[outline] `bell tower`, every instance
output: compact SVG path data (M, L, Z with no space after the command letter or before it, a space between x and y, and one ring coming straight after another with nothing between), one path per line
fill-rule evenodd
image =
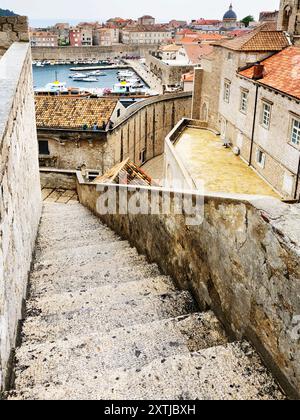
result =
M286 32L290 35L294 44L300 45L300 0L280 0L280 8L278 20L278 29Z

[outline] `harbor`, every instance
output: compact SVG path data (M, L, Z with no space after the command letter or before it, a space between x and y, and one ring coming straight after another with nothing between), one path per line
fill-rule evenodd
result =
M151 88L135 70L127 64L119 64L92 66L88 65L83 66L79 65L72 67L68 64L44 65L39 66L36 62L33 66L34 89L36 94L67 94L71 91L81 92L85 94L87 92L95 96L119 95L146 96L157 95L159 92L151 90Z

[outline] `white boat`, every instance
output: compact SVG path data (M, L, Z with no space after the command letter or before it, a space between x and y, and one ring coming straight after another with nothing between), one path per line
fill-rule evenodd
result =
M92 76L87 76L89 77L73 77L73 81L82 82L98 82L98 79L97 78Z
M42 88L35 89L35 92L38 93L61 93L68 92L68 88L66 87L66 83L58 82L60 81L54 81L56 82L49 83Z
M44 64L43 63L39 61L40 62L36 62L36 67L44 67Z
M144 93L146 92L146 88L143 86L141 87L129 82L124 81L122 82L114 84L113 93L122 94L127 94L140 92L138 93Z
M88 75L91 76L89 75L94 76L107 76L104 72L103 74L101 70L97 70L95 71L89 72Z
M88 77L88 74L84 73L73 73L75 74L71 74L70 73L69 78L75 79L73 78L84 78Z
M117 73L119 78L130 78L135 76L135 73L134 72L127 70L123 70L125 71L120 71Z

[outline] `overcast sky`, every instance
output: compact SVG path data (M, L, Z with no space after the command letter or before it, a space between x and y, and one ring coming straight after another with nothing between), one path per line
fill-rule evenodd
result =
M203 17L208 18L216 18L220 19L228 8L230 0L162 0L52 0L1 0L0 7L14 10L18 14L26 15L33 19L93 19L101 21L105 21L107 18L116 16L136 18L141 15L146 14L150 14L157 18L159 21L168 20L172 18L187 20ZM253 14L256 18L261 10L273 10L278 9L280 0L234 0L233 6L240 19L249 14Z

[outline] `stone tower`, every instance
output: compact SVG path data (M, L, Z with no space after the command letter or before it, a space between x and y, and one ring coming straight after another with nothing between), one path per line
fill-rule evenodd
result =
M282 30L285 31L291 35L292 39L295 44L300 45L300 0L281 0L280 4L280 8L278 20L278 30Z

